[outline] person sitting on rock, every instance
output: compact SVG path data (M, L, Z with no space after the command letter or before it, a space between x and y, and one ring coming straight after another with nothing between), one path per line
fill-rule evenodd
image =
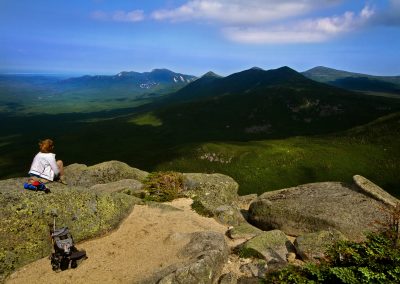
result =
M54 152L53 154L54 144L51 139L46 139L39 142L39 147L40 151L36 155L33 160L29 173L31 177L44 179L47 181L58 181L64 184L67 184L65 178L63 164L61 160L56 161Z

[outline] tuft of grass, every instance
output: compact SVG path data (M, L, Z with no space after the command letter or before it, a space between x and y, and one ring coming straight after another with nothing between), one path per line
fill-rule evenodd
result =
M144 190L149 194L144 198L149 201L163 202L170 201L177 198L182 196L183 186L183 176L181 173L171 172L157 172L149 174L147 178L144 183Z

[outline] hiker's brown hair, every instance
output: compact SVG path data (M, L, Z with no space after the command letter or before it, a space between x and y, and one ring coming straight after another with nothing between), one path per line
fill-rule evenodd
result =
M54 147L54 145L53 140L49 139L46 139L39 142L39 146L40 152L45 153L51 153L53 151Z

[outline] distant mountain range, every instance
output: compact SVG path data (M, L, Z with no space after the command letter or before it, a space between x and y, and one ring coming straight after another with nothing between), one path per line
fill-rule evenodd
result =
M66 79L61 82L62 85L72 88L114 88L129 87L131 92L132 91L146 92L151 91L163 92L172 91L178 89L197 79L197 77L174 72L167 69L155 69L150 72L145 72L141 73L132 71L124 71L117 74L109 76L105 75L100 75L90 76L88 75L80 77Z
M348 72L346 71L338 70L321 66L319 66L301 73L305 76L313 80L346 89L366 92L379 93L387 93L396 94L400 95L400 76L376 76L364 74Z
M312 94L317 88L326 92L347 94L344 90L340 91L332 86L354 91L360 91L368 94L400 97L400 76L376 76L347 72L324 67L316 67L302 73L297 72L289 67L283 67L273 70L266 70L256 67L224 77L220 76L211 71L198 78L194 76L174 72L167 69L155 69L150 72L144 72L124 71L114 75L103 75L85 76L69 78L53 76L15 75L0 75L0 102L3 106L3 111L8 112L22 111L27 112L49 112L53 113L104 110L133 107L155 101L157 106L181 102L187 102L240 94L246 94L280 92L284 89L287 93L303 92L310 89Z
M26 113L39 113L88 112L93 111L132 107L136 105L145 103L163 95L174 92L194 81L197 77L174 72L166 69L155 69L150 72L121 72L115 75L103 75L72 77L49 75L0 74L0 112L13 113L22 111Z
M218 76L210 72L177 91L164 97L161 104L159 100L152 106L146 106L145 111L151 111L163 124L164 129L171 127L170 132L180 133L174 139L185 140L189 134L197 139L226 139L237 140L274 138L298 135L320 134L347 129L356 125L362 124L400 108L400 102L374 96L369 96L342 89L312 80L286 66L272 70L263 70L259 68L252 68L224 77ZM177 124L182 133L176 129ZM194 128L197 131L187 131ZM186 135L178 139L179 135Z

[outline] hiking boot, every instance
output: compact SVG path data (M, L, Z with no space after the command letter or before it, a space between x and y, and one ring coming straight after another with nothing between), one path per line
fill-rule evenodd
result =
M67 185L67 182L64 176L60 176L59 181L61 183L65 185Z

